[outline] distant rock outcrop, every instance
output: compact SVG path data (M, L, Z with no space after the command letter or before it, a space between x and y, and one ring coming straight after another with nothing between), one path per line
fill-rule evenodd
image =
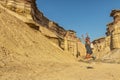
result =
M107 26L107 32L106 33L108 40L107 39L108 44L107 44L110 48L110 50L117 49L119 49L120 47L120 10L112 10L111 15L110 13L111 18L112 16L114 20L112 21L114 22L109 23Z
M120 58L119 54L120 50L119 51L120 47L120 10L112 10L111 14L110 15L112 18L113 16L113 22L112 22L107 25L107 28L106 31L107 29L106 36L103 41L103 38L101 38L93 41L93 43L96 43L94 44L98 46L95 47L95 51L96 55L100 55L97 57L108 62L112 61L115 62L120 62L119 58ZM102 39L102 41L100 40ZM101 47L98 47L99 46Z

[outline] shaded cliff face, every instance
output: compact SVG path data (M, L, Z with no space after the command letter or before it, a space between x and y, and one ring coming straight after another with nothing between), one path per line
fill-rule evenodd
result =
M36 5L36 0L31 0L30 5L31 3L31 14L33 18L34 21L43 26L44 26L48 27L49 21L49 19L44 16L42 12L39 11Z

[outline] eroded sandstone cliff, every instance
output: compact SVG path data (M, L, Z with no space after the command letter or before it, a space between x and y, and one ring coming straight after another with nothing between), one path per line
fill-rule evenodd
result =
M92 41L95 43L95 51L94 51L96 55L99 55L98 58L102 58L104 62L104 60L107 62L115 62L119 63L120 61L120 55L119 57L120 49L120 10L112 10L111 14L110 15L112 18L113 16L113 22L112 22L107 25L107 29L105 30L107 30L106 35L107 36L103 38L105 39L100 38L96 40Z
M21 20L17 18L11 14L6 10L4 10L3 6L0 5L0 43L0 76L0 80L10 80L8 79L15 80L31 80L31 78L34 80L38 77L37 76L35 77L38 73L44 72L45 69L57 69L61 65L68 63L72 63L76 61L75 60L71 55L66 52L65 53L62 49L55 45L48 39L44 36L42 34L40 31L37 31L31 28L25 23ZM43 78L39 75L38 79L42 79ZM54 64L54 67L56 64L56 68L52 68ZM40 69L43 68L44 66L44 69Z
M70 40L66 38L67 39L65 39L67 32L69 32L69 30L66 30L57 23L48 19L49 18L45 17L43 13L39 10L38 9L36 5L36 0L0 0L1 5L2 5L1 7L10 14L14 16L19 19L25 23L30 27L36 30L41 32L42 34L43 35L53 42L54 43L63 50L65 50L65 46L69 47L68 48L67 51L71 53L71 54L75 56L79 54L83 55L84 53L85 55L85 50L84 46L79 39L80 38L77 38L76 34L71 34L70 32L68 36L68 37L72 39ZM70 43L66 43L66 41L68 42Z

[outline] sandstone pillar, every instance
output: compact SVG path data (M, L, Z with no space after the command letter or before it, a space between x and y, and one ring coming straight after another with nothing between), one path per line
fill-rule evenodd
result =
M113 29L111 37L111 49L115 49L120 48L120 10L112 10L111 15L113 18L114 19L113 24Z
M73 54L75 56L76 56L78 51L77 46L77 41L75 41L74 44L73 51L74 49Z
M111 42L112 45L112 47L111 45L112 49L120 48L120 23L118 23L114 25L114 30L113 30L111 39L112 43Z
M64 50L67 51L68 51L68 42L66 36L64 39Z

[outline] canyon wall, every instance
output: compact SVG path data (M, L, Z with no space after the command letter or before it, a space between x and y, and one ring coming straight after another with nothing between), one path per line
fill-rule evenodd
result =
M68 49L67 51L70 52L70 53L75 55L75 56L81 53L82 54L80 55L85 54L85 50L84 46L77 37L76 34L73 34L69 33L71 35L68 35L66 34L68 34L69 30L66 30L57 23L48 19L49 18L45 17L43 13L38 9L36 4L36 0L0 0L1 5L5 8L4 9L14 16L18 18L32 28L38 31L39 31L56 45L60 47L61 49L66 51L65 48L67 45ZM69 40L68 38L65 38L67 36L65 35L70 36L68 37L73 39ZM66 44L66 39L69 42L67 43ZM81 47L83 48L82 50L79 48ZM71 45L74 44L76 45ZM73 37L74 35L74 39ZM77 46L81 46L79 47Z
M112 56L114 56L114 57L115 61L118 57L117 56L119 56L120 42L120 10L112 10L110 16L113 17L113 22L107 24L106 32L106 36L103 38L105 39L101 38L97 39L93 41L95 47L94 52L98 57L99 58L101 58L106 55L109 55L105 57L107 58L103 58L105 59L108 58L106 59L110 59L110 61L113 59ZM111 53L112 54L111 59L110 57ZM114 54L116 55L115 57Z

